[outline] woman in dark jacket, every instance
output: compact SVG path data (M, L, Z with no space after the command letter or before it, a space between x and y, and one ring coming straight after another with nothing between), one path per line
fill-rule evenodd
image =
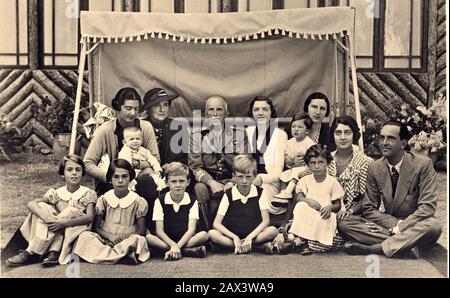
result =
M304 102L303 111L310 116L313 122L312 127L308 136L315 142L324 145L328 145L329 135L329 123L322 122L325 117L329 116L330 112L330 104L329 100L325 94L318 92L316 92L309 95ZM291 129L289 125L285 130L288 135L288 140L292 137L291 133Z
M171 103L179 95L168 95L164 89L160 88L153 88L144 95L144 103L139 111L147 111L147 116L146 120L152 124L156 137L162 165L177 161L187 165L187 151L182 149L182 138L172 140L174 141L176 146L171 146L171 141L173 136L180 133L186 134L184 140L189 141L189 136L188 123L183 123L168 117Z

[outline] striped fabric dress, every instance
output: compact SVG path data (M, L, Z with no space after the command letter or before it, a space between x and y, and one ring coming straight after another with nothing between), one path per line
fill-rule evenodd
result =
M359 200L363 198L366 190L366 183L368 168L373 160L369 157L360 152L355 146L353 149L353 155L352 159L349 164L345 170L340 176L336 177L336 170L337 172L336 161L334 157L333 161L328 165L328 175L335 176L343 188L345 192L344 201L344 205L347 210L355 205ZM332 156L335 157L336 153L336 151L332 152Z

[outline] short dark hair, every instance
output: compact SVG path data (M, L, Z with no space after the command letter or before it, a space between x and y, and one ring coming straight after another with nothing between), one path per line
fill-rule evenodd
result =
M318 144L314 144L316 145L311 146L306 152L304 156L304 160L307 165L308 165L311 159L314 158L320 157L320 156L326 159L328 164L330 164L333 159L333 158L326 145Z
M256 96L252 101L250 104L248 112L248 116L251 117L253 117L253 113L252 112L254 105L256 101L264 101L270 106L271 112L271 118L277 118L277 114L273 103L271 99L269 97L263 96Z
M330 110L330 104L329 100L326 95L320 92L315 92L311 94L310 94L306 99L303 106L303 111L306 113L308 113L308 108L310 104L313 99L320 99L325 101L327 106L327 111L325 115L325 116L329 116Z
M134 179L136 176L135 170L132 166L127 160L123 159L116 159L111 162L108 168L108 170L106 176L107 181L110 182L112 181L112 177L115 172L116 169L119 168L124 169L128 171L130 176L130 181Z
M134 100L139 101L139 105L141 105L142 104L141 97L135 89L130 87L127 87L120 89L117 93L111 104L114 110L119 111L120 111L122 105L124 104L125 100Z
M64 156L59 165L59 169L58 172L60 175L64 175L65 167L66 163L69 161L75 162L77 164L81 166L82 170L82 174L84 177L85 173L85 165L81 157L75 154L71 154Z
M292 117L291 124L295 121L305 120L304 121L305 127L310 130L312 127L313 122L311 118L310 118L308 114L304 113L297 113Z
M357 144L361 136L361 133L357 123L355 119L352 117L348 115L341 115L343 116L336 117L330 127L330 134L329 143L330 147L335 148L336 148L336 145L334 137L334 133L339 123L350 127L353 133L353 144Z
M388 120L390 121L386 121L382 126L382 128L387 125L391 125L396 126L400 128L399 136L401 140L409 140L410 138L411 137L406 124L402 123L398 121L392 120Z

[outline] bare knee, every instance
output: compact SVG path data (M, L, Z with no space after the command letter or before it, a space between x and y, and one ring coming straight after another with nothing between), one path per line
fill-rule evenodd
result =
M208 241L209 237L209 236L208 232L204 231L199 232L197 233L197 237L203 242L204 242Z
M209 238L212 239L216 239L222 236L223 235L220 231L213 229L212 229L208 231Z
M270 226L266 228L265 231L268 235L268 236L273 237L273 238L277 236L278 232L278 231L274 226Z

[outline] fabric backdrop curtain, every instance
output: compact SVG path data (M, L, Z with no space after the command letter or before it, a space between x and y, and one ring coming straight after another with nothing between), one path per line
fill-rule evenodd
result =
M342 77L342 53L335 61L335 46L333 37L340 36L343 30L351 30L351 24L343 17L353 11L349 8L335 9L303 9L279 11L221 14L183 14L98 13L82 15L82 34L92 42L103 41L94 55L94 78L95 100L108 104L121 87L134 86L143 96L147 90L159 86L181 96L174 101L173 116L190 117L193 110L203 108L207 96L218 94L227 98L233 116L245 116L250 101L257 95L264 95L273 98L279 117L289 117L300 110L307 95L312 92L320 91L326 94L334 103L337 96L336 91L336 74ZM343 81L340 77L338 91L343 91Z

